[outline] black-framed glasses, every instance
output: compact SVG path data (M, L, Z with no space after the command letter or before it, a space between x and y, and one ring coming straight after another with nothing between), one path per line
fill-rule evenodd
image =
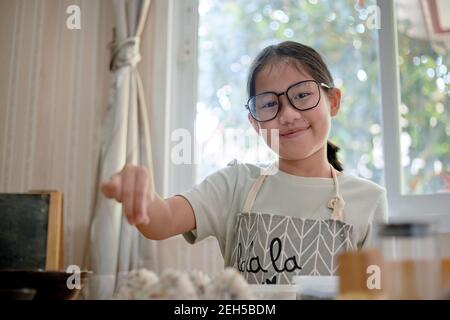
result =
M295 109L302 111L313 109L319 104L321 95L320 94L320 86L331 89L332 87L324 83L319 83L314 80L306 80L290 85L285 92L278 93L274 92L265 92L257 95L250 98L245 106L249 111L254 119L259 122L264 122L272 120L276 118L281 108L280 109L279 97L285 94L289 102Z

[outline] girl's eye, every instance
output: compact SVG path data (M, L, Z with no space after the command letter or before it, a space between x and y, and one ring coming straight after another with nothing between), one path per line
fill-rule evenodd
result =
M276 101L273 101L269 102L262 106L262 108L272 108L277 106L277 102Z
M311 94L309 93L301 93L297 94L294 98L295 99L303 99L309 96Z

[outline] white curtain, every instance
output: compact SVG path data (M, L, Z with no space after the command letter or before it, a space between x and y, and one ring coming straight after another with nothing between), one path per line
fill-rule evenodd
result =
M136 66L140 60L139 45L142 32L149 12L150 0L113 0L115 22L114 37L111 47L111 60L110 67L112 74L112 85L110 99L105 119L102 125L102 135L101 148L98 166L97 186L115 173L121 170L126 163L145 165L150 170L151 182L153 184L153 171L147 109L145 103L142 83ZM94 271L94 276L89 280L88 299L110 299L122 278L131 270L141 267L146 255L150 253L155 242L143 239L136 229L128 225L122 213L122 206L111 200L106 199L97 189L96 199L90 233L89 259L90 269ZM155 267L146 265L150 268Z

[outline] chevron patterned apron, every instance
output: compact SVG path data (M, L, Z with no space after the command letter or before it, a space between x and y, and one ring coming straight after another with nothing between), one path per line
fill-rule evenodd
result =
M252 208L257 195L267 175L260 175L251 188L246 199L242 212L238 214L235 227L237 236L236 243L231 258L233 266L240 271L250 284L290 284L293 276L298 275L335 275L337 271L337 258L340 253L356 247L351 238L353 226L344 222L344 214L343 210L345 203L339 192L339 185L335 168L331 167L331 170L335 188L335 196L328 202L328 208L332 209L329 219L322 220L294 217L282 215L252 212ZM314 211L311 217L316 216Z

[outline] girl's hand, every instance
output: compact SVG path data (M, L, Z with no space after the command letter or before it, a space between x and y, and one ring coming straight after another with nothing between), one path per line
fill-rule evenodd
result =
M129 223L133 225L140 224L147 224L149 220L147 209L155 197L155 192L152 187L149 180L149 173L147 168L140 166L127 164L121 171L115 174L106 182L101 185L101 191L107 198L111 198L123 204L125 215Z

